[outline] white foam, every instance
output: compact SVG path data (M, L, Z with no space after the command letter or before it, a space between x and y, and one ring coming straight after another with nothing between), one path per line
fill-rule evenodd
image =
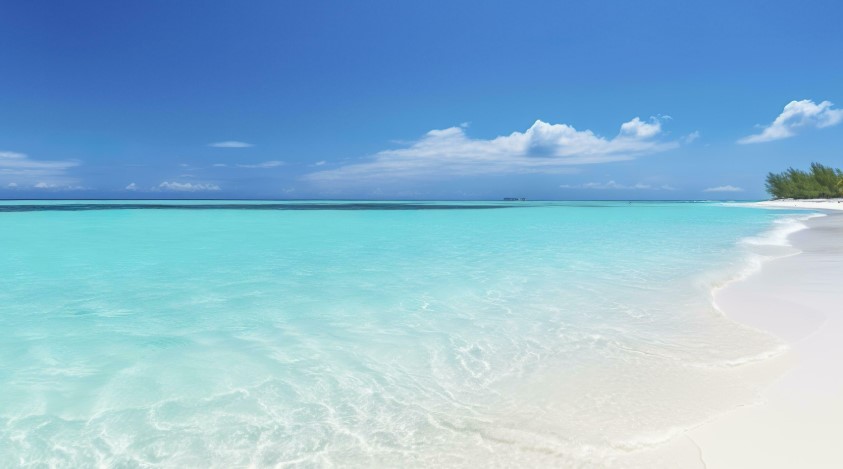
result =
M812 218L827 216L826 215L817 213L795 217L786 217L774 221L774 228L758 236L744 238L741 242L745 244L760 246L792 246L788 239L791 235L807 228L807 226L804 222Z

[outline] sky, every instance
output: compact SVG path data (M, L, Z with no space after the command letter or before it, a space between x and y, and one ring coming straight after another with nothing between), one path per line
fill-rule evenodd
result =
M843 167L843 3L835 1L518 1L331 2L229 1L0 1L0 198L53 198L478 199L513 197L553 200L648 199L763 199L765 174L816 162Z

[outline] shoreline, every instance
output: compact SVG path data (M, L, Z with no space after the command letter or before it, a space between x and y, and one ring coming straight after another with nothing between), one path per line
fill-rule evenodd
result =
M771 200L746 204L748 206L753 206L767 208L805 209L812 210L822 210L843 211L843 199L780 199L778 200Z
M765 201L751 205L769 208L803 209L826 211L827 216L810 218L802 221L808 228L788 234L787 239L794 249L794 253L765 261L759 270L714 292L715 305L730 319L774 335L787 344L788 349L780 359L774 359L762 371L773 380L761 393L762 402L741 407L687 431L686 435L699 449L701 461L706 468L740 468L757 467L774 468L807 467L818 468L843 466L843 455L835 451L838 435L843 432L843 372L835 361L843 352L843 291L839 287L843 264L843 216L843 203L825 200L809 201Z

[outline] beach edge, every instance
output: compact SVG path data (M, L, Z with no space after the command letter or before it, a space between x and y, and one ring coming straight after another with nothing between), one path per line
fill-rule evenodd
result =
M843 292L835 292L834 279L843 277L843 233L843 202L823 200L819 201L771 201L752 204L757 207L824 211L828 216L804 220L807 228L791 234L787 239L799 252L795 255L769 260L756 272L717 291L715 295L717 306L727 317L741 323L773 334L788 344L788 369L762 392L763 403L736 409L688 431L687 436L699 447L701 459L706 468L739 468L842 467L843 457L835 450L836 436L843 432L843 371L836 367L835 358L843 354L843 317L839 311L843 298Z

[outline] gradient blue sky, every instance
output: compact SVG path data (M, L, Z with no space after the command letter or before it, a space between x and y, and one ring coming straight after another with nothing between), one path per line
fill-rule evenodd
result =
M843 167L843 39L841 2L710 1L446 2L114 1L0 1L0 198L81 198L353 198L476 199L524 196L535 199L763 199L764 174L815 161Z

